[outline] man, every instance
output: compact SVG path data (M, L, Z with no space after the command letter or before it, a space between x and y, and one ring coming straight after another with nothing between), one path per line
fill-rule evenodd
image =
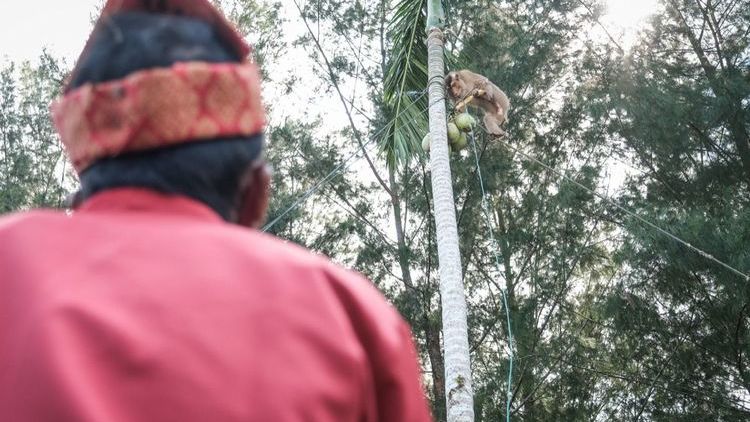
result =
M408 326L368 281L313 254L240 225L258 228L265 216L269 177L262 159L264 117L257 68L245 60L250 48L208 0L112 0L107 3L59 101L53 107L54 120L82 183L72 215L47 210L22 213L0 218L0 420L18 422L77 421L428 421L430 417L421 387L416 354Z

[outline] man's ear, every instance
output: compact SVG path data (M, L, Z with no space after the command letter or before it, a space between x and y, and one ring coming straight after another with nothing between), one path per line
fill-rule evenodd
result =
M244 226L254 228L260 228L265 221L269 201L271 177L270 168L264 163L250 169L246 177L243 189L241 193L240 206L237 217L237 223Z

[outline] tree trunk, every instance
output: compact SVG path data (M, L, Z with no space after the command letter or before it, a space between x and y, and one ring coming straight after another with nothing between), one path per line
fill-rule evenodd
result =
M445 395L444 369L442 353L440 347L439 324L431 321L429 315L429 303L421 303L417 288L413 282L410 269L409 254L402 222L402 212L398 187L395 176L395 169L389 167L389 181L392 194L391 199L394 213L398 252L398 258L403 281L410 297L410 313L413 319L413 325L416 329L416 322L420 323L423 327L431 369L432 387L436 413L434 416L437 421L445 421L443 396Z
M455 200L454 200L447 139L445 98L443 82L444 74L444 40L441 28L443 17L441 0L431 0L428 4L427 39L428 57L429 121L431 144L431 173L438 252L445 356L445 381L447 416L447 422L473 422L474 416L467 320L467 311L462 276L456 220Z
M434 408L435 414L433 415L436 421L446 421L445 384L445 370L439 335L440 331L440 320L434 320L425 312L423 316L425 327L425 331L427 350L428 356L432 370L432 377L433 385L432 387L434 399Z

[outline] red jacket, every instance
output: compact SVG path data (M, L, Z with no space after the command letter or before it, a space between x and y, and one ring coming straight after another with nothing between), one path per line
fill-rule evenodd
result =
M96 195L71 216L46 210L17 214L0 219L0 420L18 422L79 421L105 422L136 421L389 421L427 421L431 420L420 383L420 373L409 327L370 282L298 247L269 236L226 223L203 204L181 197L167 197L146 190L120 189Z

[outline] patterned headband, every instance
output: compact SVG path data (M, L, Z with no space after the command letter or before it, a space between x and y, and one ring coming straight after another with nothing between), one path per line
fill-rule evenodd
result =
M230 136L249 136L262 132L265 122L265 113L261 102L260 75L254 63L225 63L185 62L176 64L169 68L159 68L135 72L120 80L97 84L88 84L70 91L52 106L53 119L75 168L80 173L100 158L116 156L126 152L140 151L190 142Z

